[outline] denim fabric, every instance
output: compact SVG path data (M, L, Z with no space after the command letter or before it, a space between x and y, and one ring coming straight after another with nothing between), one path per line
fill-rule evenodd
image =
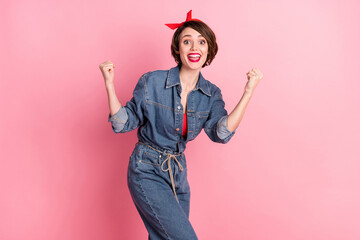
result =
M149 239L154 240L168 239L173 240L198 240L195 232L189 220L190 202L190 188L187 178L187 166L184 152L186 143L194 139L203 128L206 134L212 141L220 143L227 143L236 131L230 132L227 128L227 113L220 89L215 85L204 79L201 72L196 87L188 94L187 105L187 116L188 130L186 139L182 139L183 115L183 107L181 103L181 87L179 75L179 66L166 70L159 70L146 73L142 75L135 87L132 98L113 116L109 113L108 121L112 123L112 128L115 133L124 133L138 128L137 135L139 140L136 144L129 160L127 179L128 187L133 201L140 215L149 234ZM169 158L170 155L176 158Z
M162 154L152 149L145 145L137 142L130 158L127 179L128 187L133 201L148 232L149 239L154 240L161 240L165 239L172 240L197 240L198 238L189 220L190 204L190 187L187 178L187 168L185 154L183 153L176 158L184 168L180 171L178 165L172 162L171 167L174 174L174 179L176 187L176 191L179 202L177 202L171 188L171 181L168 173L161 170L161 164L166 157L166 154Z
M138 128L137 134L139 141L147 143L153 146L159 146L166 149L178 152L184 152L187 142L194 140L203 128L208 137L214 142L223 143L227 143L235 133L236 129L231 133L226 126L228 116L220 89L214 84L205 79L200 72L199 78L196 87L188 94L187 105L187 114L188 130L186 139L182 139L183 117L183 107L181 103L181 87L179 75L179 67L177 66L167 70L157 70L143 74L137 83L133 92L133 97L112 116L109 112L108 121L112 123L112 128L115 133L124 133Z

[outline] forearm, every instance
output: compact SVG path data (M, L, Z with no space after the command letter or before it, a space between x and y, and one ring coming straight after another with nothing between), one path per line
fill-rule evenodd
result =
M108 103L110 111L111 116L112 116L119 111L122 105L121 104L116 95L114 85L112 84L105 84L108 97Z
M241 121L245 112L247 106L252 96L252 92L248 91L244 91L242 98L240 100L236 106L230 114L229 114L227 122L227 128L228 128L230 132L232 132L237 128Z

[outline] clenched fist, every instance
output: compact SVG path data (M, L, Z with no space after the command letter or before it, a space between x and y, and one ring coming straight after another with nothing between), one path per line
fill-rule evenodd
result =
M109 60L100 64L99 67L101 71L105 81L105 84L113 84L114 78L114 71L115 65Z
M255 89L259 82L263 77L263 75L258 68L252 68L247 74L248 81L245 88L245 91L250 92L252 93Z

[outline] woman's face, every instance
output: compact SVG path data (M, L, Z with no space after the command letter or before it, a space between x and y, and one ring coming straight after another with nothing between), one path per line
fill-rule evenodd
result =
M207 59L208 51L208 44L205 38L198 32L192 28L188 27L182 31L180 35L179 48L179 52L182 64L182 68L183 67L194 70L198 69L202 70L201 69Z

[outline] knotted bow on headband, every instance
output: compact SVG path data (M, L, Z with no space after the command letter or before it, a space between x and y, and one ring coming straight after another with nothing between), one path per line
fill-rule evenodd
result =
M185 21L180 23L164 24L173 30L179 27L184 25L185 22L193 20L200 21L202 20L196 19L192 19L192 10L191 10L187 13L187 17Z

